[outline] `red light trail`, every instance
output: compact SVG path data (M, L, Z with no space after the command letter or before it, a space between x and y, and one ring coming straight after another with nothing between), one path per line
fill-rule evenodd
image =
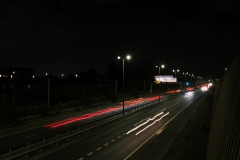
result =
M109 108L97 111L90 113L85 114L78 117L70 118L56 122L50 124L44 125L44 128L54 128L58 127L75 122L77 121L89 119L95 117L93 116L98 116L103 114L112 112L117 110L122 109L122 105L121 107L122 101L119 106ZM129 107L134 106L134 105L146 102L150 102L153 101L158 100L159 97L157 96L153 96L155 97L141 98L133 99L129 101L125 101L124 104L126 108ZM171 93L179 92L179 90L174 91L174 89ZM162 95L161 98L163 97Z

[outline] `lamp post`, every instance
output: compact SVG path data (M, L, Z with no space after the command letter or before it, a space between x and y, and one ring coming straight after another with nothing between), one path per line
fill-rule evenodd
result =
M188 72L189 80L189 88L191 84L191 80L190 77L191 79L191 74L189 73Z
M186 81L186 74L188 74L188 72L183 72L183 73L185 76L185 83Z
M186 89L186 75L189 73L187 72L183 72L183 73L185 76L185 86L184 84L185 87L185 91Z
M175 70L172 71L175 72L175 78L176 76L176 72L179 72L179 69Z
M15 73L17 72L13 71L12 74L13 74L12 78L13 76L13 108L15 105Z
M160 102L160 89L161 91L160 87L161 83L160 78L160 68L164 68L166 66L163 65L159 66L161 65L155 67L158 68L159 68L159 104Z
M196 85L197 87L198 79L202 79L203 78L199 76L195 76L196 78Z
M175 78L177 78L176 73L177 72L179 72L179 69L175 70L172 71L175 72Z
M124 114L124 57L122 58L123 62L123 95L122 100L123 106L122 104L123 108L123 116ZM130 60L128 59L131 59L131 57L132 56L128 55L127 54L126 59ZM119 57L118 55L118 59L121 59L120 55Z

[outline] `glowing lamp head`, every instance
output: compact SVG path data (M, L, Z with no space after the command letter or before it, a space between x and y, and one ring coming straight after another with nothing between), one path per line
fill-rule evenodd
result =
M128 59L131 59L131 57L132 56L128 55L127 54L126 59L130 60Z
M156 66L156 68L161 67L159 68L164 68L166 66L162 65L160 66Z

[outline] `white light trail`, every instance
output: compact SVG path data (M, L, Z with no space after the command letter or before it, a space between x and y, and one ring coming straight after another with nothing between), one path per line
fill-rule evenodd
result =
M161 120L161 119L169 114L169 112L165 114L158 119L156 120L152 123L143 129L141 130L137 133L134 135L137 135L142 132L144 131L151 126L156 123L156 122Z
M128 134L134 131L140 127L148 123L148 122L153 120L157 117L163 114L165 112L162 112L156 115L152 118L150 118L146 121L143 123L142 123L134 128L127 132L126 134Z
M185 97L189 97L193 96L194 92L190 91L188 92L186 92L184 96Z
M139 124L139 123L143 123L142 122L147 120L151 118L150 117L145 119L144 119L134 125L135 126Z

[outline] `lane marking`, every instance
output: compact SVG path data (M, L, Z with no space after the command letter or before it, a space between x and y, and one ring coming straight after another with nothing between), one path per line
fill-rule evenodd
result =
M78 160L83 160L85 158L81 158Z
M114 142L116 140L114 139L110 142Z
M94 153L92 152L88 153L90 154L86 154L89 156Z
M122 137L120 136L117 137L118 139Z
M127 160L129 158L136 152L145 144L150 140L153 136L158 135L159 132L163 132L162 131L167 124L169 123L178 115L186 108L193 102L194 102L195 99L197 99L201 94L200 95L195 98L194 97L194 100L187 104L184 108L181 109L183 110L181 110L173 117L159 129L151 136L139 146L125 158L122 160Z
M102 148L100 147L95 150L100 150Z
M103 146L106 146L110 143L107 143Z
M166 108L162 109L161 113L162 112L167 109Z
M27 136L24 138L29 138L37 135L38 134L32 134L34 135Z

